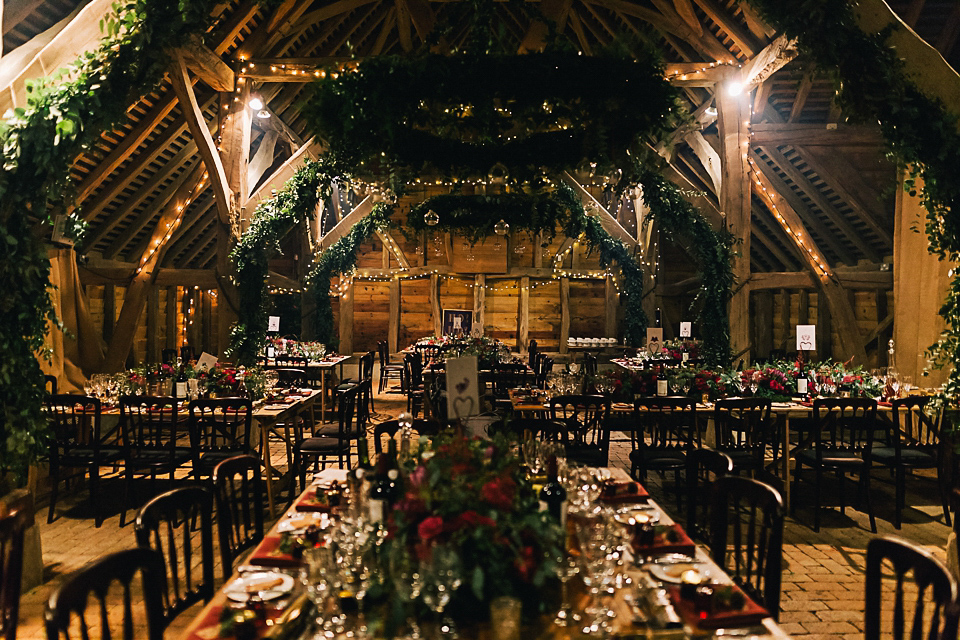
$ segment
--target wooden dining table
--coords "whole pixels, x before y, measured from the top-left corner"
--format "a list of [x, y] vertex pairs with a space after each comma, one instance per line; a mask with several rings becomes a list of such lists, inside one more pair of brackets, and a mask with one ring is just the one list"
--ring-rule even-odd
[[[336, 367], [340, 366], [340, 377], [343, 378], [343, 364], [352, 356], [344, 355], [331, 354], [318, 361], [309, 361], [305, 368], [309, 378], [314, 379], [313, 372], [317, 373], [316, 379], [319, 379], [319, 387], [322, 392], [320, 400], [320, 414], [322, 419], [326, 420], [326, 381], [327, 373]], [[272, 369], [283, 368], [279, 365], [277, 365], [275, 359], [267, 359], [265, 369]]]
[[[297, 505], [307, 504], [319, 486], [333, 481], [344, 482], [346, 471], [328, 468], [316, 475], [313, 486], [307, 488], [270, 530], [238, 569], [192, 621], [179, 637], [183, 640], [210, 640], [218, 636], [219, 621], [225, 607], [240, 608], [242, 604], [228, 600], [227, 593], [237, 579], [258, 569], [292, 577], [293, 586], [290, 594], [278, 599], [279, 607], [265, 603], [265, 626], [261, 626], [261, 633], [283, 615], [285, 605], [293, 600], [302, 588], [298, 580], [299, 568], [297, 562], [277, 551], [283, 535], [277, 530], [286, 519], [303, 516]], [[622, 581], [609, 606], [612, 613], [613, 637], [627, 638], [640, 637], [656, 638], [711, 637], [713, 632], [690, 626], [692, 618], [687, 618], [687, 626], [663, 625], [664, 615], [657, 615], [642, 603], [656, 594], [666, 598], [665, 584], [651, 574], [654, 556], [635, 559], [628, 549], [624, 555], [623, 574], [630, 579]], [[723, 634], [761, 638], [784, 639], [789, 637], [772, 617], [761, 614], [746, 626], [726, 629]], [[520, 637], [559, 639], [581, 637], [574, 628], [553, 626], [553, 614], [541, 618], [533, 627], [524, 627]], [[696, 545], [692, 555], [694, 562], [713, 584], [732, 584], [729, 576], [713, 562], [706, 549]], [[656, 518], [663, 525], [676, 525], [669, 514], [655, 500], [645, 497], [632, 506], [622, 503], [617, 509], [633, 509]], [[461, 638], [491, 638], [489, 623], [460, 627]], [[583, 586], [573, 589], [575, 606], [582, 611], [588, 600]], [[633, 482], [623, 469], [609, 468], [609, 478], [616, 482]], [[311, 630], [299, 637], [312, 637]], [[571, 517], [572, 526], [576, 528], [576, 517]]]

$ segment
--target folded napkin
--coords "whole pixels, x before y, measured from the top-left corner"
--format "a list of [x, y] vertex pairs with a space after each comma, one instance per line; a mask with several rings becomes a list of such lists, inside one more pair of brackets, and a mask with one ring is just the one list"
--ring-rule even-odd
[[248, 560], [249, 564], [266, 567], [287, 568], [294, 567], [298, 567], [302, 564], [302, 560], [294, 557], [290, 554], [279, 551], [278, 548], [283, 540], [283, 536], [267, 536], [257, 547]]
[[[332, 508], [327, 504], [326, 497], [320, 488], [315, 490], [306, 492], [296, 504], [295, 509], [302, 512], [329, 512]], [[319, 491], [320, 497], [316, 497]]]
[[[705, 630], [724, 628], [746, 627], [760, 624], [762, 620], [770, 615], [766, 609], [757, 604], [745, 594], [737, 585], [731, 584], [722, 585], [718, 584], [710, 584], [715, 590], [730, 589], [742, 596], [744, 603], [741, 609], [726, 609], [698, 611], [693, 600], [681, 597], [679, 586], [669, 586], [667, 589], [674, 608], [686, 625]], [[716, 600], [719, 595], [715, 592], [711, 600]]]
[[615, 504], [639, 502], [647, 502], [649, 498], [649, 493], [640, 483], [631, 481], [629, 482], [613, 482], [605, 484], [600, 496], [600, 500], [605, 503], [611, 504]]
[[631, 545], [636, 555], [641, 556], [649, 556], [676, 553], [691, 556], [695, 554], [696, 545], [679, 524], [671, 525], [657, 525], [653, 528], [655, 532], [653, 544], [647, 545], [641, 544], [638, 535], [634, 537]]

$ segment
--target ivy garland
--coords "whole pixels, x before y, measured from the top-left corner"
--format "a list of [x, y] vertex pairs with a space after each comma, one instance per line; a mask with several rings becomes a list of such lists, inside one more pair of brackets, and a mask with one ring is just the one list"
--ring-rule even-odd
[[238, 288], [238, 320], [231, 330], [231, 342], [227, 354], [246, 367], [254, 364], [263, 351], [268, 325], [267, 286], [268, 263], [271, 256], [280, 252], [279, 243], [287, 233], [308, 218], [320, 201], [331, 196], [333, 182], [344, 175], [339, 162], [325, 157], [319, 160], [307, 160], [284, 185], [282, 189], [258, 205], [252, 217], [252, 223], [231, 252], [231, 256], [236, 272], [234, 280]]
[[[799, 50], [833, 75], [838, 91], [838, 102], [845, 111], [863, 121], [879, 120], [882, 133], [897, 164], [909, 177], [905, 185], [914, 194], [917, 175], [924, 181], [920, 196], [927, 213], [926, 231], [930, 239], [930, 250], [943, 260], [960, 261], [960, 182], [956, 173], [960, 165], [960, 121], [955, 113], [950, 112], [941, 100], [925, 95], [908, 76], [899, 53], [887, 41], [890, 29], [873, 34], [866, 33], [858, 26], [854, 3], [843, 0], [799, 0], [789, 3], [772, 0], [749, 0], [772, 25], [797, 41]], [[948, 326], [928, 352], [936, 368], [954, 365], [944, 389], [945, 398], [955, 405], [960, 401], [960, 273], [955, 272], [944, 304], [940, 311]]]
[[677, 90], [666, 81], [659, 54], [646, 46], [633, 51], [611, 50], [596, 56], [583, 56], [575, 51], [553, 50], [522, 55], [459, 54], [450, 56], [431, 53], [415, 57], [383, 56], [363, 61], [353, 71], [317, 80], [302, 111], [311, 129], [326, 141], [330, 149], [352, 164], [372, 172], [387, 170], [394, 179], [404, 170], [417, 174], [434, 172], [459, 179], [496, 175], [511, 183], [534, 182], [590, 160], [603, 173], [629, 164], [630, 149], [640, 152], [643, 138], [662, 135], [675, 126], [680, 113]]
[[50, 264], [44, 242], [33, 226], [38, 222], [50, 222], [53, 215], [66, 209], [73, 192], [69, 171], [72, 160], [95, 145], [101, 134], [124, 120], [129, 105], [159, 85], [170, 61], [163, 52], [182, 43], [188, 35], [201, 31], [209, 21], [212, 0], [135, 0], [105, 18], [100, 25], [106, 34], [96, 50], [83, 55], [66, 69], [48, 78], [26, 83], [27, 105], [15, 109], [12, 116], [0, 125], [0, 146], [4, 150], [0, 185], [0, 281], [13, 284], [0, 292], [0, 351], [5, 355], [0, 363], [0, 466], [22, 475], [30, 464], [46, 451], [47, 421], [42, 411], [44, 379], [35, 353], [42, 348], [48, 321], [57, 322], [49, 292]]
[[314, 323], [315, 339], [324, 344], [336, 347], [338, 339], [333, 332], [334, 325], [332, 307], [330, 300], [330, 281], [334, 274], [351, 273], [355, 270], [359, 246], [367, 242], [376, 232], [388, 227], [394, 206], [385, 202], [375, 203], [372, 212], [356, 222], [349, 232], [323, 251], [307, 278], [308, 283], [312, 285], [317, 307]]

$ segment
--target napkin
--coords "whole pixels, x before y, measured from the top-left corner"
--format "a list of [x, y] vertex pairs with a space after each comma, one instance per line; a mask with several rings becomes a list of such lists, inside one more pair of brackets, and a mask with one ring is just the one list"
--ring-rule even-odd
[[765, 618], [769, 616], [769, 612], [749, 598], [736, 584], [716, 585], [710, 585], [716, 589], [730, 588], [742, 595], [745, 601], [743, 608], [736, 610], [726, 609], [714, 612], [708, 611], [698, 612], [693, 601], [680, 597], [680, 587], [670, 585], [667, 589], [674, 608], [687, 625], [705, 630], [712, 629], [736, 627], [746, 627], [759, 624]]

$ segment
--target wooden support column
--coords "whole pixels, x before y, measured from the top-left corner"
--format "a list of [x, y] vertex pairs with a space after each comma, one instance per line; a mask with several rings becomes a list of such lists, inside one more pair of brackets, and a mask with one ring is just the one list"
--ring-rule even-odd
[[213, 343], [214, 336], [212, 334], [212, 312], [213, 306], [212, 301], [212, 297], [208, 292], [204, 292], [203, 296], [201, 336], [201, 342], [197, 347], [197, 357], [201, 351], [214, 352]]
[[529, 303], [530, 281], [529, 276], [524, 276], [520, 278], [520, 288], [518, 298], [518, 335], [517, 346], [519, 351], [522, 352], [526, 350], [528, 344], [529, 328]]
[[[818, 296], [817, 338], [818, 342], [817, 355], [819, 359], [824, 360], [833, 357], [832, 322], [832, 317], [831, 306], [825, 298], [825, 294], [821, 292]], [[858, 363], [855, 360], [854, 364], [866, 364], [865, 360]]]
[[605, 337], [618, 337], [617, 328], [617, 315], [619, 304], [619, 297], [611, 275], [607, 275], [605, 279]]
[[[877, 332], [877, 367], [881, 368], [888, 366], [888, 358], [887, 343], [890, 330], [887, 328]], [[874, 294], [875, 298], [875, 306], [877, 314], [876, 319], [879, 327], [888, 318], [888, 311], [887, 294], [885, 289], [877, 289]]]
[[751, 202], [751, 185], [747, 163], [750, 111], [748, 96], [744, 94], [732, 95], [728, 89], [729, 83], [741, 81], [739, 70], [729, 70], [724, 77], [724, 82], [718, 83], [715, 93], [718, 112], [718, 125], [721, 143], [722, 180], [719, 200], [721, 208], [725, 215], [725, 221], [733, 235], [742, 241], [733, 265], [734, 275], [739, 286], [734, 290], [729, 309], [732, 353], [747, 362], [751, 362], [749, 320], [749, 289], [744, 286], [750, 278]]
[[116, 313], [115, 304], [116, 300], [115, 291], [115, 286], [111, 284], [105, 284], [103, 292], [103, 325], [102, 334], [105, 341], [109, 343], [113, 333], [114, 325], [116, 318]]
[[177, 326], [176, 322], [177, 308], [177, 286], [167, 286], [166, 291], [165, 316], [165, 344], [164, 348], [169, 349], [177, 348]]
[[783, 338], [780, 344], [780, 349], [787, 351], [794, 351], [790, 345], [792, 333], [791, 316], [791, 311], [790, 307], [791, 301], [790, 291], [787, 289], [781, 289], [780, 293], [781, 301], [781, 310], [780, 321]]
[[159, 328], [158, 324], [159, 304], [159, 288], [154, 286], [148, 296], [147, 303], [146, 351], [145, 360], [148, 363], [154, 363], [159, 361], [159, 344], [158, 340]]
[[399, 279], [393, 278], [389, 284], [388, 334], [387, 335], [388, 349], [389, 353], [395, 353], [398, 351], [400, 320], [400, 301], [401, 287]]
[[569, 278], [560, 277], [560, 304], [561, 308], [560, 339], [559, 350], [562, 355], [568, 353], [568, 339], [570, 336], [570, 283]]
[[754, 310], [754, 344], [757, 358], [768, 358], [773, 348], [774, 296], [772, 291], [767, 290], [756, 292], [753, 296]]
[[439, 287], [440, 285], [440, 278], [438, 274], [432, 274], [430, 277], [430, 286], [429, 297], [431, 308], [431, 313], [433, 322], [434, 334], [438, 336], [442, 334], [442, 318]]
[[802, 289], [799, 293], [798, 318], [797, 324], [809, 324], [810, 317], [809, 310], [809, 290]]
[[479, 329], [481, 336], [484, 332], [485, 316], [485, 302], [486, 280], [485, 274], [476, 274], [474, 286], [474, 313], [473, 326], [475, 330]]
[[339, 353], [346, 355], [353, 355], [354, 287], [352, 281], [345, 289], [341, 296], [339, 304]]

